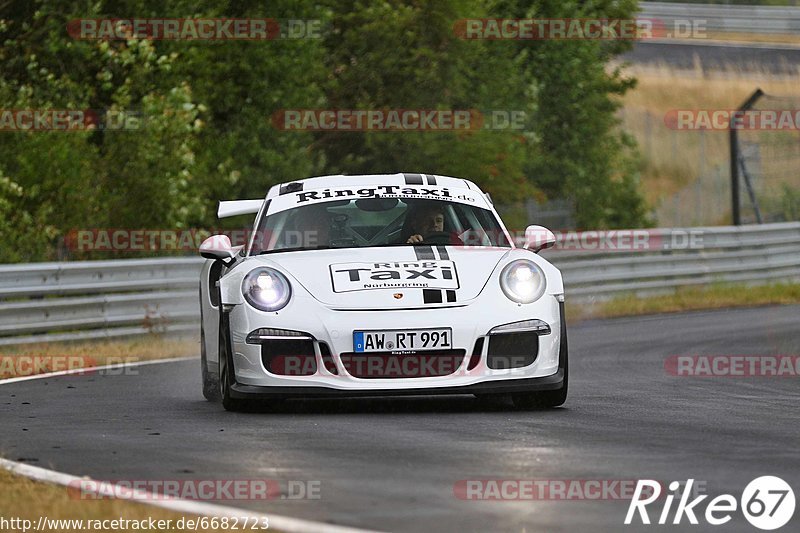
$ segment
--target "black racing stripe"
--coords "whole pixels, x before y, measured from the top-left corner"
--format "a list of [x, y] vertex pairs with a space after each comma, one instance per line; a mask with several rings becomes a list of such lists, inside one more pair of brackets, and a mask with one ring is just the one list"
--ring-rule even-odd
[[414, 246], [415, 253], [418, 260], [434, 260], [435, 258], [432, 247], [422, 245], [424, 246]]
[[445, 260], [449, 260], [449, 256], [445, 246], [440, 245], [436, 247], [440, 257], [440, 259]]
[[435, 176], [427, 174], [425, 176], [427, 181], [427, 185], [437, 185]]
[[437, 289], [423, 289], [423, 298], [425, 304], [432, 303], [442, 303], [442, 291]]
[[423, 179], [421, 174], [404, 173], [405, 184], [410, 185], [424, 185]]
[[456, 291], [454, 290], [447, 290], [446, 292], [447, 302], [455, 302], [456, 300]]

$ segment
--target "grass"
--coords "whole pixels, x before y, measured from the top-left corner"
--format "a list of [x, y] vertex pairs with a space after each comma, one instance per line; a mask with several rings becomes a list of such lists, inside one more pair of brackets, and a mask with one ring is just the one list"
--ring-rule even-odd
[[[187, 531], [174, 527], [182, 517], [195, 518], [194, 516], [180, 514], [140, 503], [117, 499], [79, 500], [70, 498], [66, 487], [36, 482], [0, 468], [0, 517], [5, 519], [18, 518], [31, 521], [31, 528], [35, 528], [41, 515], [49, 519], [78, 520], [113, 520], [121, 518], [131, 520], [171, 520], [172, 527], [157, 531]], [[59, 527], [40, 530], [46, 532], [71, 532], [80, 530], [69, 527]], [[223, 529], [204, 529], [199, 530], [209, 532], [226, 531]], [[5, 531], [22, 531], [21, 527], [2, 530]], [[114, 529], [118, 531], [133, 531], [138, 529]], [[101, 531], [96, 528], [92, 531]]]
[[[678, 70], [664, 65], [651, 67], [631, 66], [626, 71], [638, 80], [637, 87], [625, 95], [620, 116], [623, 128], [636, 139], [642, 158], [640, 171], [642, 191], [648, 204], [655, 210], [658, 226], [716, 225], [729, 223], [729, 140], [727, 131], [673, 130], [665, 124], [664, 117], [671, 110], [685, 109], [694, 110], [736, 109], [758, 88], [781, 99], [761, 98], [756, 107], [763, 109], [797, 109], [800, 104], [800, 75], [774, 74], [757, 68], [747, 71], [736, 68], [713, 72], [704, 71], [698, 62], [694, 69]], [[781, 183], [800, 189], [800, 175], [795, 171], [800, 164], [800, 135], [796, 132], [740, 132], [740, 142], [759, 146], [760, 160], [753, 170], [757, 177], [758, 193], [766, 195], [781, 195]]]
[[607, 301], [587, 304], [575, 303], [567, 303], [567, 320], [574, 321], [593, 318], [608, 318], [700, 310], [708, 310], [739, 307], [785, 304], [800, 304], [800, 283], [778, 283], [769, 285], [749, 286], [734, 284], [716, 284], [704, 287], [682, 287], [672, 294], [642, 298], [630, 295], [616, 297]]
[[[0, 347], [0, 379], [64, 369], [66, 365], [70, 368], [126, 363], [174, 357], [186, 357], [199, 354], [200, 347], [198, 341], [165, 339], [157, 336], [128, 340], [106, 341], [91, 341], [72, 343], [37, 344], [6, 347]], [[27, 358], [43, 361], [35, 369], [30, 365], [21, 366], [13, 363], [21, 358]]]
[[796, 34], [766, 34], [754, 33], [706, 31], [704, 39], [726, 41], [736, 43], [778, 43], [785, 44], [800, 45], [800, 37]]

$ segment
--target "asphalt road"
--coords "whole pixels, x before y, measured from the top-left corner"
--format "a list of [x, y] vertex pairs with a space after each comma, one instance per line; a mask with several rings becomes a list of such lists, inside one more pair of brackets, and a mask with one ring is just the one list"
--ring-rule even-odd
[[700, 42], [688, 43], [663, 41], [657, 42], [641, 41], [636, 43], [632, 51], [624, 55], [622, 59], [638, 64], [663, 64], [680, 69], [693, 69], [696, 59], [707, 70], [729, 69], [733, 67], [746, 71], [761, 71], [779, 74], [797, 74], [800, 67], [800, 47], [777, 44], [747, 44]]
[[[520, 413], [504, 403], [487, 404], [466, 396], [450, 397], [297, 402], [277, 413], [232, 414], [202, 399], [197, 361], [140, 367], [135, 375], [64, 377], [0, 385], [0, 452], [4, 457], [96, 479], [231, 479], [260, 478], [319, 481], [321, 499], [224, 502], [262, 511], [353, 526], [396, 531], [685, 531], [689, 526], [623, 526], [627, 501], [466, 501], [453, 496], [457, 480], [490, 478], [571, 480], [652, 478], [667, 482], [691, 478], [705, 482], [705, 493], [739, 495], [749, 481], [763, 475], [779, 475], [800, 495], [800, 378], [690, 378], [667, 375], [663, 361], [672, 354], [800, 354], [800, 305], [585, 322], [570, 328], [571, 393], [565, 408]], [[692, 531], [755, 531], [738, 511], [725, 527], [693, 526]], [[800, 509], [785, 529], [797, 531]], [[662, 507], [650, 513], [655, 521]]]

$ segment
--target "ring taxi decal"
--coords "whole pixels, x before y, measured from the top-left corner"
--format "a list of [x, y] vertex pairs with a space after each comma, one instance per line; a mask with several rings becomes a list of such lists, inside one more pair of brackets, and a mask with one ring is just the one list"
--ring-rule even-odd
[[455, 262], [448, 260], [426, 260], [426, 261], [358, 263], [343, 263], [333, 264], [329, 266], [333, 289], [336, 293], [365, 290], [409, 288], [438, 289], [458, 289], [459, 285]]

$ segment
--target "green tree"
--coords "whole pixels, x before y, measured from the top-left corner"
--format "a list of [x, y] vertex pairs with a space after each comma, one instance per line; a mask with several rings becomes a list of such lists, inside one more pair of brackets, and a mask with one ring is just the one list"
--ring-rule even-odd
[[[530, 105], [514, 46], [501, 42], [490, 54], [488, 42], [465, 42], [454, 33], [454, 22], [466, 16], [486, 16], [480, 2], [456, 0], [405, 2], [395, 1], [376, 3], [353, 1], [337, 2], [331, 30], [326, 39], [328, 80], [324, 86], [328, 108], [349, 110], [408, 109], [438, 110], [529, 111]], [[468, 178], [479, 183], [499, 201], [511, 201], [536, 192], [522, 171], [527, 149], [521, 131], [478, 129], [474, 131], [446, 132], [324, 132], [318, 134], [314, 148], [322, 154], [327, 173], [429, 172]]]

